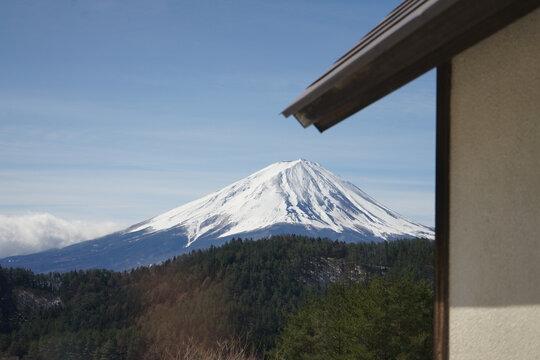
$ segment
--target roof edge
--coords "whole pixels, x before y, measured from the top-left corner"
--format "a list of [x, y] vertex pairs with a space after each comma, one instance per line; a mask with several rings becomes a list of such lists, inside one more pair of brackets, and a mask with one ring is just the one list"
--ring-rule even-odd
[[365, 38], [373, 32], [368, 33], [359, 43], [339, 60], [320, 78], [299, 95], [281, 114], [286, 117], [292, 115], [305, 127], [315, 124], [320, 132], [325, 130], [440, 64], [445, 62], [455, 55], [536, 8], [540, 6], [540, 0], [475, 0], [474, 5], [469, 0], [407, 0], [397, 7], [402, 7], [409, 3], [420, 3], [396, 22], [392, 23], [366, 42]]

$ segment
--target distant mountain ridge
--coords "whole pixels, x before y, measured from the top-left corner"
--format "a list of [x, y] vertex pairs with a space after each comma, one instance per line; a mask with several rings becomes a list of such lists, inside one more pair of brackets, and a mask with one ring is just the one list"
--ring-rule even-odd
[[258, 238], [287, 233], [335, 239], [351, 242], [364, 241], [381, 241], [412, 237], [434, 238], [433, 229], [405, 218], [376, 201], [354, 185], [346, 181], [314, 162], [301, 159], [275, 163], [218, 191], [116, 233], [63, 248], [29, 255], [0, 259], [1, 266], [26, 267], [38, 272], [63, 271], [74, 269], [104, 268], [119, 270], [159, 263], [174, 256], [194, 250], [222, 244], [233, 237]]

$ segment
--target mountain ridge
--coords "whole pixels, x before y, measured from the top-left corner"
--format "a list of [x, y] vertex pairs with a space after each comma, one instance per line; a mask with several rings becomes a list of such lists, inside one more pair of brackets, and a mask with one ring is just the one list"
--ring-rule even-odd
[[349, 242], [370, 241], [386, 241], [402, 238], [424, 237], [434, 239], [433, 229], [416, 222], [409, 220], [376, 201], [356, 186], [325, 169], [317, 163], [302, 159], [277, 162], [215, 192], [112, 234], [66, 247], [28, 255], [0, 259], [1, 266], [26, 267], [38, 272], [65, 271], [76, 269], [105, 268], [115, 270], [121, 270], [159, 263], [171, 257], [195, 250], [220, 245], [234, 237], [252, 238], [256, 239], [273, 235], [288, 234], [322, 237]]
[[[210, 231], [214, 231], [221, 226], [229, 228], [217, 237], [221, 237], [257, 230], [277, 223], [309, 225], [318, 229], [328, 228], [338, 233], [346, 229], [355, 230], [362, 230], [365, 223], [370, 223], [374, 235], [384, 240], [396, 234], [402, 233], [414, 236], [431, 236], [424, 225], [406, 219], [378, 202], [350, 182], [346, 181], [325, 169], [317, 163], [302, 159], [293, 161], [284, 161], [272, 164], [218, 191], [164, 213], [144, 222], [139, 226], [130, 227], [130, 233], [140, 230], [155, 231], [169, 229], [175, 226], [185, 226], [190, 244]], [[399, 224], [391, 224], [390, 218]]]

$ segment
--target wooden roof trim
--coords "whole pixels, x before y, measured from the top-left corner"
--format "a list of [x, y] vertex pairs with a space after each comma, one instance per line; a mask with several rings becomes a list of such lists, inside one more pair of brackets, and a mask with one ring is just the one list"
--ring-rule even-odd
[[407, 0], [386, 17], [378, 26], [364, 37], [359, 43], [336, 62], [329, 71], [311, 85], [290, 105], [281, 113], [287, 117], [292, 115], [305, 127], [314, 124], [321, 132], [325, 130], [424, 73], [513, 21], [540, 6], [540, 0], [448, 0]]
[[[359, 43], [334, 63], [332, 67], [323, 75], [312, 84], [288, 107], [281, 113], [287, 117], [298, 112], [303, 107], [316, 99], [330, 88], [336, 86], [344, 78], [350, 76], [353, 72], [371, 62], [388, 48], [390, 48], [401, 41], [414, 31], [422, 22], [421, 14], [427, 9], [431, 9], [431, 16], [435, 16], [437, 12], [443, 11], [448, 5], [447, 3], [452, 3], [456, 0], [436, 1], [438, 0], [421, 1], [421, 7], [413, 7], [414, 11], [410, 11], [397, 18], [396, 21], [389, 21], [393, 14], [404, 8], [410, 9], [407, 3], [418, 3], [418, 0], [406, 0], [393, 11], [378, 25], [365, 36], [361, 39]], [[304, 127], [311, 125], [314, 121], [302, 116], [297, 118]]]
[[356, 46], [351, 49], [334, 63], [331, 68], [326, 71], [325, 73], [308, 87], [311, 87], [347, 61], [348, 60], [372, 43], [389, 31], [420, 6], [425, 4], [428, 0], [409, 0], [403, 2], [383, 19], [383, 21], [365, 35]]

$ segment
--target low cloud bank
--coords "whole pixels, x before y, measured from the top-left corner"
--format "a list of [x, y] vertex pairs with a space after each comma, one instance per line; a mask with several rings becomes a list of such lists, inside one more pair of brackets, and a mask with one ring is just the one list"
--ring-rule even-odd
[[116, 231], [122, 229], [119, 224], [112, 222], [104, 222], [100, 223], [75, 220], [71, 221], [65, 220], [54, 216], [48, 213], [33, 213], [24, 215], [12, 216], [0, 215], [0, 258], [17, 255], [22, 255], [42, 251], [53, 248], [61, 248], [79, 242], [96, 238]]

